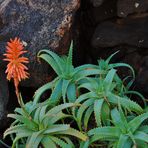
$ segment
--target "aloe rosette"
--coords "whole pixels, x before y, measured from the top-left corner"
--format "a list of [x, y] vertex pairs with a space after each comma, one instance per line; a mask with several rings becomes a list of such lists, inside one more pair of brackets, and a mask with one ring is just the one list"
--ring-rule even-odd
[[52, 68], [57, 75], [57, 76], [53, 81], [46, 84], [37, 90], [34, 97], [34, 101], [35, 103], [39, 102], [39, 99], [42, 94], [47, 90], [52, 90], [52, 93], [50, 97], [50, 100], [55, 102], [55, 103], [59, 101], [62, 97], [64, 103], [67, 102], [75, 102], [75, 101], [79, 93], [77, 87], [81, 84], [83, 79], [84, 79], [88, 76], [90, 76], [98, 74], [104, 74], [104, 71], [99, 69], [98, 70], [98, 66], [91, 64], [86, 64], [81, 66], [75, 67], [74, 68], [72, 61], [72, 51], [73, 47], [72, 42], [69, 51], [68, 56], [61, 56], [61, 57], [55, 53], [49, 50], [41, 50], [38, 54], [38, 58], [40, 58], [47, 62]]
[[18, 145], [20, 146], [23, 145], [27, 147], [28, 148], [36, 148], [40, 145], [45, 146], [43, 147], [47, 148], [50, 146], [54, 148], [56, 148], [59, 146], [63, 148], [71, 148], [75, 147], [70, 137], [73, 136], [83, 141], [87, 141], [87, 136], [77, 130], [73, 128], [68, 124], [62, 123], [62, 121], [60, 120], [71, 117], [71, 115], [63, 113], [62, 109], [63, 110], [76, 105], [72, 103], [65, 103], [49, 109], [47, 105], [45, 106], [39, 107], [33, 111], [32, 112], [31, 106], [32, 108], [32, 103], [28, 103], [25, 107], [29, 114], [29, 116], [25, 114], [21, 108], [16, 109], [16, 114], [9, 114], [8, 117], [15, 119], [15, 121], [10, 128], [9, 128], [5, 131], [4, 136], [5, 138], [8, 134], [15, 138], [13, 138], [13, 143], [12, 148]]

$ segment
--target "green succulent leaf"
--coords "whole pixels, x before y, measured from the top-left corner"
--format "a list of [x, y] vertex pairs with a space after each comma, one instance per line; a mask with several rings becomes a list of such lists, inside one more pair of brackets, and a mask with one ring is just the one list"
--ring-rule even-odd
[[141, 126], [140, 128], [137, 129], [140, 131], [144, 132], [148, 134], [148, 125], [143, 125], [145, 126]]
[[39, 123], [41, 123], [44, 118], [44, 116], [46, 112], [48, 105], [44, 105], [46, 106], [41, 107], [39, 115]]
[[[36, 123], [40, 121], [39, 120], [40, 115], [39, 117], [41, 108], [40, 107], [36, 109], [36, 111], [34, 115], [34, 119], [33, 119]], [[34, 125], [33, 124], [33, 126], [34, 126]]]
[[63, 104], [56, 106], [47, 112], [46, 115], [47, 115], [50, 114], [48, 115], [55, 114], [56, 116], [57, 113], [64, 109], [71, 107], [78, 106], [78, 104], [74, 103], [67, 103]]
[[74, 64], [72, 63], [73, 55], [73, 41], [72, 41], [70, 46], [67, 60], [67, 66], [68, 64], [70, 69], [68, 69], [69, 72], [73, 71], [74, 67], [73, 69], [73, 66], [70, 66]]
[[22, 123], [26, 124], [29, 128], [34, 129], [38, 128], [37, 127], [37, 123], [31, 119], [28, 118], [20, 115], [14, 114], [8, 114], [8, 117], [10, 117], [19, 121]]
[[28, 132], [26, 131], [23, 133], [19, 133], [17, 134], [15, 139], [13, 141], [12, 148], [16, 148], [15, 147], [20, 139], [24, 138], [29, 137], [32, 135], [32, 132]]
[[38, 146], [40, 143], [43, 137], [43, 134], [41, 134], [45, 131], [43, 130], [36, 132], [33, 133], [26, 144], [26, 147], [29, 148], [33, 148], [31, 147], [35, 148], [38, 148]]
[[93, 107], [93, 105], [89, 106], [89, 107], [86, 111], [84, 117], [84, 125], [86, 131], [88, 127], [88, 123], [91, 116], [94, 110]]
[[74, 79], [77, 81], [79, 81], [87, 77], [88, 76], [94, 75], [105, 74], [105, 71], [98, 69], [93, 69], [89, 68], [91, 69], [86, 69], [82, 71], [81, 70], [78, 74], [77, 72], [77, 76], [75, 73]]
[[76, 92], [77, 94], [76, 90], [77, 92], [76, 87], [76, 85], [75, 84], [71, 82], [67, 89], [67, 97], [69, 101], [73, 103], [74, 101], [75, 103], [76, 97]]
[[37, 57], [40, 58], [47, 62], [53, 69], [57, 74], [58, 75], [62, 74], [61, 73], [59, 66], [54, 59], [47, 54], [46, 53], [43, 53]]
[[119, 138], [118, 145], [117, 143], [117, 148], [131, 148], [132, 144], [133, 143], [129, 140], [129, 136], [125, 135], [123, 135], [121, 134]]
[[148, 134], [144, 133], [146, 132], [137, 131], [136, 133], [135, 131], [134, 138], [136, 140], [138, 140], [148, 143]]
[[103, 105], [102, 106], [101, 117], [102, 115], [101, 119], [102, 117], [102, 121], [103, 125], [107, 126], [110, 125], [110, 120], [109, 122], [110, 118], [110, 108], [108, 104], [104, 101]]
[[27, 129], [29, 128], [25, 125], [17, 125], [15, 126], [9, 127], [4, 133], [4, 138], [8, 135], [15, 133], [26, 133], [30, 134], [33, 133], [33, 130]]
[[63, 80], [62, 87], [62, 95], [64, 102], [65, 104], [66, 102], [66, 96], [68, 87], [70, 83], [70, 80]]
[[120, 103], [122, 107], [135, 112], [139, 114], [143, 112], [143, 110], [140, 105], [139, 105], [135, 102], [131, 100], [124, 98], [121, 97], [113, 94], [114, 93], [108, 93], [107, 95], [109, 99], [109, 103], [110, 102], [114, 104], [119, 104]]
[[74, 148], [75, 147], [73, 143], [69, 138], [63, 136], [61, 137], [68, 145], [69, 146], [70, 146]]
[[116, 51], [116, 52], [112, 54], [106, 59], [106, 63], [109, 64], [111, 60], [119, 51]]
[[72, 145], [68, 145], [65, 141], [59, 138], [52, 136], [50, 137], [52, 141], [53, 141], [62, 148], [72, 148]]
[[[49, 116], [45, 115], [45, 118], [49, 120], [48, 121], [51, 123], [49, 124], [53, 124], [60, 120], [68, 117], [73, 117], [71, 115], [67, 114], [66, 114], [61, 111], [62, 112], [60, 112], [56, 114], [55, 115], [54, 117], [50, 117], [50, 114]], [[53, 116], [53, 115], [52, 114], [52, 116]]]
[[[52, 67], [57, 74], [59, 75], [63, 73], [62, 65], [63, 63], [61, 58], [55, 53], [49, 50], [44, 49], [46, 50], [42, 50], [38, 53], [38, 57], [44, 59], [51, 67], [52, 65]], [[54, 62], [54, 66], [53, 64]], [[51, 60], [52, 59], [54, 60]]]
[[144, 104], [145, 108], [146, 107], [146, 103], [145, 99], [143, 95], [136, 91], [126, 91], [125, 94], [133, 94], [139, 96], [142, 100]]
[[[81, 65], [77, 67], [75, 67], [74, 71], [73, 76], [77, 75], [78, 73], [83, 71], [85, 70], [89, 70], [93, 69], [91, 70], [95, 69], [93, 70], [98, 69], [98, 66], [97, 65], [89, 64], [83, 64], [85, 65]], [[102, 69], [101, 71], [103, 72]], [[104, 73], [105, 75], [105, 70]]]
[[109, 69], [119, 67], [126, 67], [130, 69], [132, 73], [133, 77], [134, 80], [135, 78], [135, 74], [134, 70], [129, 64], [123, 63], [114, 63], [116, 64], [111, 64], [109, 65]]
[[98, 127], [102, 126], [101, 121], [101, 112], [104, 100], [105, 99], [99, 99], [101, 100], [96, 100], [94, 103], [94, 109], [95, 119]]
[[36, 105], [38, 103], [41, 96], [46, 90], [50, 90], [53, 86], [53, 84], [58, 80], [56, 79], [51, 82], [49, 82], [41, 87], [35, 92], [34, 96], [34, 100], [33, 101], [34, 105]]
[[52, 140], [51, 140], [50, 136], [45, 136], [42, 140], [41, 142], [42, 144], [45, 148], [51, 146], [49, 147], [56, 148], [57, 148], [56, 143]]
[[61, 125], [59, 124], [55, 125], [57, 124], [49, 126], [45, 131], [44, 129], [44, 134], [56, 134], [58, 132], [59, 134], [59, 132], [68, 130], [70, 127], [70, 125], [63, 124]]
[[133, 132], [135, 132], [137, 130], [144, 120], [148, 119], [148, 112], [146, 113], [144, 113], [136, 117], [131, 121], [128, 123], [129, 129]]
[[50, 100], [56, 103], [58, 102], [62, 95], [61, 89], [62, 89], [63, 80], [59, 79], [55, 85], [55, 87], [54, 87], [50, 97]]
[[120, 134], [120, 130], [119, 128], [111, 127], [101, 127], [99, 128], [93, 129], [89, 131], [88, 130], [88, 135], [91, 136], [90, 140], [90, 144], [97, 141], [117, 141], [118, 138]]
[[119, 128], [115, 127], [105, 126], [107, 127], [103, 126], [105, 127], [100, 127], [93, 129], [89, 131], [88, 130], [88, 135], [91, 136], [93, 135], [104, 136], [105, 139], [105, 136], [110, 137], [108, 136], [113, 137], [114, 137], [118, 138], [121, 132]]
[[82, 140], [82, 141], [86, 141], [88, 138], [88, 137], [77, 130], [76, 130], [72, 128], [67, 129], [69, 130], [63, 131], [58, 132], [59, 136], [61, 134], [74, 136]]
[[104, 80], [104, 81], [107, 85], [105, 89], [107, 92], [109, 91], [112, 85], [113, 80], [116, 73], [116, 70], [115, 69], [111, 69], [106, 76]]
[[125, 117], [120, 110], [120, 112], [116, 109], [118, 108], [116, 108], [112, 110], [111, 113], [112, 119], [115, 126], [121, 129], [122, 132], [126, 132], [126, 131], [128, 124]]
[[83, 115], [87, 108], [89, 108], [89, 106], [91, 106], [93, 104], [94, 100], [92, 99], [85, 101], [80, 107], [78, 110], [76, 118], [77, 118], [77, 122], [79, 127], [79, 129], [83, 129], [81, 128], [82, 120]]
[[88, 148], [90, 144], [89, 138], [88, 140], [84, 142], [85, 141], [81, 141], [80, 144], [80, 148]]

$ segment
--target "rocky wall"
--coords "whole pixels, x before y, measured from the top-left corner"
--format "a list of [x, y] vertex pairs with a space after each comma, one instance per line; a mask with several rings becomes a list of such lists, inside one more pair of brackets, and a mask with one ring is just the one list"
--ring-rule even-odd
[[[148, 0], [82, 0], [81, 7], [78, 13], [79, 39], [78, 37], [79, 43], [78, 47], [82, 50], [81, 53], [82, 57], [81, 59], [83, 63], [94, 62], [100, 58], [104, 58], [108, 57], [112, 53], [118, 50], [121, 51], [114, 57], [113, 61], [120, 62], [125, 62], [133, 66], [136, 72], [136, 80], [134, 85], [135, 89], [140, 91], [143, 93], [148, 94], [148, 84], [147, 86], [148, 78]], [[121, 73], [127, 74], [127, 69]]]

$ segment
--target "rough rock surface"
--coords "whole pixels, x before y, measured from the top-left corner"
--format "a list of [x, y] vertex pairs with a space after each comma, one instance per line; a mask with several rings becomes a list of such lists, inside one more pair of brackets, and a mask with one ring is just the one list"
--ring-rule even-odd
[[5, 126], [5, 122], [1, 120], [4, 120], [6, 117], [6, 107], [9, 97], [8, 86], [7, 82], [8, 83], [6, 79], [6, 75], [4, 74], [4, 70], [3, 72], [1, 68], [0, 77], [0, 129], [4, 128], [2, 127]]
[[33, 86], [38, 86], [42, 84], [50, 78], [49, 71], [46, 65], [38, 65], [37, 60], [36, 54], [37, 56], [38, 51], [44, 48], [48, 48], [60, 54], [67, 52], [67, 48], [69, 44], [70, 40], [70, 31], [74, 14], [78, 8], [80, 3], [79, 0], [22, 0], [4, 0], [0, 7], [0, 23], [1, 21], [0, 30], [0, 50], [1, 54], [4, 53], [6, 43], [9, 39], [17, 36], [27, 43], [26, 49], [28, 50], [27, 57], [29, 57], [30, 62], [29, 66], [30, 78], [24, 85]]
[[105, 0], [90, 0], [94, 7], [97, 7], [101, 5], [104, 1]]
[[[138, 84], [138, 89], [143, 92], [147, 94], [148, 94], [148, 89], [147, 85], [148, 79], [148, 54], [145, 55], [147, 56], [141, 56], [140, 60], [141, 62], [140, 68], [139, 69], [137, 75], [136, 83]], [[139, 63], [138, 59], [137, 62], [138, 63]]]
[[[146, 50], [145, 55], [143, 55], [137, 52], [138, 51], [133, 51], [135, 52], [132, 52], [128, 54], [122, 59], [123, 61], [132, 65], [136, 71], [137, 72], [136, 75], [135, 88], [136, 89], [146, 94], [148, 94], [148, 89], [147, 85], [148, 79], [148, 53]], [[125, 71], [121, 72], [124, 73], [124, 72]]]
[[117, 13], [119, 17], [125, 17], [129, 15], [129, 14], [138, 13], [146, 12], [148, 9], [148, 0], [118, 0], [117, 5]]
[[148, 24], [148, 17], [143, 17], [145, 18], [129, 18], [117, 20], [116, 22], [106, 21], [102, 23], [98, 24], [92, 39], [92, 44], [95, 48], [102, 47], [113, 47], [119, 45], [128, 45], [137, 47], [148, 48], [148, 32], [147, 28]]
[[90, 11], [92, 11], [92, 16], [89, 17], [93, 18], [93, 23], [100, 23], [100, 22], [105, 20], [110, 19], [116, 16], [116, 10], [117, 12], [116, 4], [116, 0], [108, 0], [104, 1], [99, 7], [94, 7], [89, 10]]

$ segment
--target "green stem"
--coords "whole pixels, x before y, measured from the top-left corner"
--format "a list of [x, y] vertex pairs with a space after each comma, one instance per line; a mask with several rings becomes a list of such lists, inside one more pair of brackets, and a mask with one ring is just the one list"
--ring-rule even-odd
[[29, 114], [26, 109], [22, 98], [20, 92], [19, 94], [18, 90], [16, 90], [16, 94], [18, 101], [19, 104], [22, 109], [26, 115], [31, 121], [32, 119], [32, 118]]

